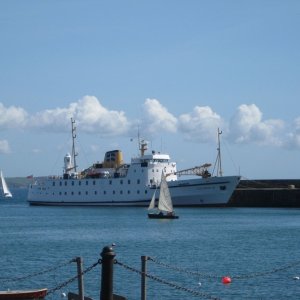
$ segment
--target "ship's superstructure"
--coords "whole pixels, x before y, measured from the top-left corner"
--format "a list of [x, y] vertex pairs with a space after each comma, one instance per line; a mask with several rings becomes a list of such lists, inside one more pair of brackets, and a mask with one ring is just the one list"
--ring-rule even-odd
[[64, 172], [62, 176], [51, 176], [34, 178], [34, 182], [29, 186], [28, 200], [31, 205], [84, 205], [107, 206], [148, 206], [155, 189], [159, 188], [162, 171], [166, 176], [174, 206], [204, 206], [223, 205], [227, 203], [239, 181], [239, 176], [212, 177], [208, 171], [209, 164], [184, 171], [196, 175], [191, 179], [179, 179], [183, 171], [177, 171], [176, 163], [171, 161], [169, 155], [154, 151], [147, 153], [147, 142], [140, 140], [140, 155], [131, 159], [131, 163], [124, 163], [121, 150], [115, 150], [106, 152], [104, 160], [96, 163], [79, 173], [76, 167], [74, 141], [76, 134], [74, 134], [74, 122], [72, 119], [72, 134], [73, 142], [72, 155], [68, 154], [64, 157]]

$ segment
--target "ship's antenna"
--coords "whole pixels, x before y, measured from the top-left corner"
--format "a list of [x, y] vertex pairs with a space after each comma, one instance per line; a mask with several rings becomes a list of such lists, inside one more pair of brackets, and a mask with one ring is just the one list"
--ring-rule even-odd
[[221, 155], [220, 137], [220, 136], [222, 133], [223, 132], [219, 130], [219, 127], [218, 129], [218, 145], [217, 152], [218, 150], [217, 161], [217, 174], [218, 176], [222, 176], [223, 174], [222, 168]]
[[75, 150], [75, 144], [76, 132], [75, 119], [74, 121], [72, 117], [71, 119], [72, 136], [72, 151], [73, 167], [73, 168], [76, 173], [77, 167], [76, 162], [76, 158], [77, 154]]
[[139, 153], [141, 151], [141, 147], [140, 136], [140, 130], [138, 125], [138, 147]]

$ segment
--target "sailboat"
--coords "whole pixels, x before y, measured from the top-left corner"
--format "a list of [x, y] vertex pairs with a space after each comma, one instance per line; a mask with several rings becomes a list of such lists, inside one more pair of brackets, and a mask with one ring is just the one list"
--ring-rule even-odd
[[7, 185], [4, 177], [2, 172], [2, 170], [0, 174], [1, 178], [1, 181], [3, 192], [4, 197], [7, 198], [11, 198], [12, 196], [12, 195]]
[[149, 212], [148, 215], [149, 218], [164, 219], [176, 219], [180, 216], [176, 216], [174, 211], [171, 197], [166, 179], [166, 177], [162, 171], [161, 179], [158, 206], [157, 210], [155, 207], [155, 198], [156, 190], [155, 190], [148, 208], [149, 211], [155, 210], [155, 212]]

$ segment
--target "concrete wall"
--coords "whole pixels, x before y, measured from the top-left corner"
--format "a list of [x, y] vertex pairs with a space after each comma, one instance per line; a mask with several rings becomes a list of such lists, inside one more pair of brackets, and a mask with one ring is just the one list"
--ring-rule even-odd
[[300, 180], [283, 180], [277, 179], [279, 180], [242, 180], [237, 188], [233, 194], [227, 206], [232, 207], [296, 207], [294, 208], [300, 207]]

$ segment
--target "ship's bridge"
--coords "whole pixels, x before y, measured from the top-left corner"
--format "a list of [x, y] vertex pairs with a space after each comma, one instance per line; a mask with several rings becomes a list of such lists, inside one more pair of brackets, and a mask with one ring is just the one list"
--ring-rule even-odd
[[140, 158], [146, 161], [159, 162], [163, 162], [168, 163], [170, 160], [170, 156], [166, 154], [154, 154], [150, 155], [146, 155], [142, 158]]
[[143, 155], [142, 157], [134, 158], [133, 157], [131, 162], [134, 163], [132, 164], [145, 162], [152, 163], [169, 163], [170, 161], [170, 156], [167, 154], [162, 154], [157, 153], [153, 154]]
[[167, 181], [172, 181], [177, 180], [176, 169], [176, 163], [170, 161], [170, 156], [167, 154], [162, 154], [158, 152], [152, 151], [152, 153], [148, 154], [141, 155], [140, 157], [132, 158], [131, 163], [133, 170], [141, 170], [142, 174], [144, 174], [146, 181], [149, 186], [159, 186], [161, 178], [161, 173], [167, 174]]

